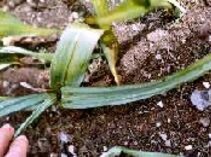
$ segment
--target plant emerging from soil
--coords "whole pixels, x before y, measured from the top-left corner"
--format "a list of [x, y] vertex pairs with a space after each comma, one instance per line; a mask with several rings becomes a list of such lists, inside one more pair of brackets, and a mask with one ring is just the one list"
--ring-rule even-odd
[[[116, 65], [118, 53], [118, 42], [112, 30], [112, 23], [133, 19], [139, 17], [156, 8], [164, 8], [168, 9], [172, 8], [171, 4], [166, 0], [145, 0], [141, 1], [137, 0], [126, 0], [114, 9], [110, 10], [107, 0], [92, 0], [95, 12], [93, 16], [85, 18], [84, 23], [80, 23], [76, 22], [67, 27], [62, 34], [56, 50], [55, 54], [43, 53], [37, 53], [20, 48], [14, 47], [4, 47], [0, 48], [0, 63], [4, 63], [4, 67], [10, 64], [20, 63], [19, 57], [27, 56], [31, 56], [43, 61], [51, 63], [50, 72], [50, 89], [39, 89], [37, 94], [33, 94], [15, 98], [10, 98], [0, 97], [0, 117], [22, 110], [32, 110], [33, 112], [19, 128], [16, 133], [16, 136], [20, 134], [23, 130], [42, 114], [46, 109], [55, 104], [59, 104], [61, 107], [71, 109], [83, 109], [106, 106], [107, 105], [120, 105], [139, 100], [149, 98], [155, 95], [162, 94], [178, 86], [182, 83], [194, 80], [211, 69], [211, 55], [208, 55], [185, 69], [174, 74], [153, 82], [137, 85], [132, 85], [109, 87], [80, 87], [82, 82], [93, 52], [98, 42], [102, 48], [108, 61], [111, 70], [117, 84], [120, 84], [120, 77], [119, 77], [116, 69]], [[0, 12], [0, 29], [0, 37], [15, 35], [47, 35], [59, 32], [58, 30], [38, 28], [32, 28], [31, 26], [22, 24], [20, 21], [16, 21], [13, 17], [2, 12]], [[136, 153], [132, 156], [148, 156], [153, 155], [142, 152], [131, 151], [127, 150], [125, 153]], [[17, 31], [10, 31], [17, 24]], [[125, 152], [122, 148], [121, 152]], [[114, 151], [119, 151], [119, 148]], [[166, 156], [162, 154], [161, 156]], [[166, 155], [167, 157], [171, 155]]]

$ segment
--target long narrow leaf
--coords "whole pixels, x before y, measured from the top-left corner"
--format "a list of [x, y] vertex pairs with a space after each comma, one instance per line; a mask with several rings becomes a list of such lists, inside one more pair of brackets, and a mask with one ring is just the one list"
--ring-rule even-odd
[[162, 94], [176, 87], [185, 82], [191, 81], [201, 76], [210, 70], [211, 70], [211, 53], [202, 59], [182, 70], [170, 76], [168, 76], [160, 80], [154, 82], [136, 85], [129, 85], [117, 87], [93, 88], [78, 88], [66, 87], [62, 88], [62, 103], [65, 108], [83, 109], [90, 108], [99, 107], [109, 105], [119, 105], [128, 103], [143, 99], [149, 98], [156, 95]]
[[4, 12], [0, 10], [0, 39], [4, 37], [19, 35], [25, 35], [27, 36], [32, 35], [47, 36], [57, 32], [58, 31], [54, 29], [40, 28], [36, 28], [29, 25], [23, 23], [19, 20], [13, 16], [8, 13]]
[[36, 107], [38, 108], [34, 111], [33, 112], [31, 115], [31, 116], [28, 117], [25, 122], [21, 124], [21, 125], [18, 129], [15, 134], [15, 138], [16, 137], [27, 127], [36, 119], [41, 115], [44, 111], [55, 103], [57, 99], [56, 94], [47, 94], [49, 95], [45, 96], [45, 100]]
[[0, 47], [0, 63], [3, 64], [7, 64], [7, 63], [11, 64], [18, 63], [20, 58], [24, 56], [30, 56], [45, 62], [51, 62], [52, 58], [53, 58], [53, 54], [49, 53], [44, 53], [42, 52], [38, 53], [31, 51], [18, 47], [13, 46], [9, 46], [7, 47]]
[[31, 94], [33, 95], [24, 96], [16, 98], [13, 98], [7, 99], [3, 101], [0, 100], [0, 117], [5, 116], [12, 113], [23, 110], [27, 108], [33, 107], [43, 102], [46, 96], [46, 94]]
[[117, 40], [111, 29], [107, 31], [106, 32], [103, 36], [101, 40], [101, 46], [106, 57], [111, 71], [114, 77], [115, 81], [119, 86], [120, 82], [120, 78], [117, 72], [116, 65], [118, 58], [119, 49], [119, 45]]
[[71, 26], [67, 27], [67, 28], [62, 35], [60, 40], [55, 54], [51, 65], [51, 87], [55, 89], [65, 85], [78, 86], [80, 85], [83, 80], [85, 72], [87, 69], [89, 61], [91, 57], [93, 51], [98, 42], [99, 38], [100, 38], [104, 31], [102, 30], [95, 29], [91, 29], [88, 25], [84, 24], [72, 24]]
[[105, 15], [103, 16], [97, 16], [95, 19], [97, 24], [101, 26], [105, 26], [110, 25], [114, 22], [119, 22], [129, 20], [145, 15], [145, 14], [153, 9], [160, 7], [171, 8], [170, 2], [169, 4], [167, 0], [141, 0], [126, 0], [118, 6], [116, 8]]
[[103, 157], [117, 157], [123, 155], [123, 156], [138, 157], [183, 157], [178, 155], [173, 155], [161, 153], [155, 152], [146, 152], [133, 150], [122, 147], [115, 146], [117, 147], [114, 147], [107, 152], [106, 153], [102, 153], [104, 154], [100, 156]]

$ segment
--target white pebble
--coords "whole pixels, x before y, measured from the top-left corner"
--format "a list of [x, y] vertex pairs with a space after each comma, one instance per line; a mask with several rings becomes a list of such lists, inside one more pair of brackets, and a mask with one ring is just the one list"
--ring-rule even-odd
[[157, 103], [157, 107], [158, 106], [162, 108], [164, 107], [164, 105], [162, 101], [160, 101]]
[[163, 141], [166, 141], [168, 137], [167, 138], [167, 134], [163, 133], [160, 133], [159, 135]]
[[209, 82], [203, 82], [203, 86], [208, 89], [209, 89], [211, 85], [210, 84]]
[[161, 122], [157, 122], [156, 125], [156, 127], [160, 127], [162, 125]]
[[186, 147], [185, 145], [185, 150], [187, 150], [188, 151], [193, 149], [193, 146], [191, 145], [187, 145]]

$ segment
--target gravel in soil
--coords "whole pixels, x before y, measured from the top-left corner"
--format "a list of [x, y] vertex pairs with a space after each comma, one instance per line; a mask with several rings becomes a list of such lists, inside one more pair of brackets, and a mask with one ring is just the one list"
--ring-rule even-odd
[[[111, 146], [119, 145], [146, 151], [155, 151], [171, 153], [175, 154], [182, 153], [192, 157], [206, 157], [211, 156], [211, 126], [210, 122], [211, 118], [211, 111], [208, 109], [202, 112], [199, 111], [191, 105], [190, 96], [195, 89], [204, 89], [204, 82], [211, 82], [211, 74], [208, 74], [191, 83], [185, 84], [171, 91], [164, 95], [118, 107], [108, 107], [79, 111], [81, 110], [64, 110], [54, 107], [45, 112], [25, 133], [29, 138], [31, 146], [29, 156], [44, 156], [57, 155], [62, 153], [59, 136], [63, 132], [72, 138], [68, 143], [69, 148], [78, 154], [78, 156], [99, 156], [102, 152], [108, 150]], [[167, 13], [161, 10], [148, 14], [143, 18], [129, 23], [115, 24], [114, 28], [121, 46], [121, 52], [118, 67], [118, 69], [122, 76], [122, 84], [130, 84], [151, 81], [172, 73], [189, 65], [211, 51], [210, 35], [211, 17], [211, 8], [208, 1], [191, 1], [183, 0], [182, 3], [187, 7], [188, 11], [184, 17], [175, 22], [173, 17]], [[9, 6], [9, 1], [5, 1], [3, 8], [7, 9], [24, 21], [35, 25], [51, 27], [63, 28], [67, 23], [72, 21], [72, 15], [78, 10], [84, 10], [76, 3], [73, 5], [67, 5], [63, 1], [49, 0], [43, 1], [38, 1], [35, 6], [23, 0], [13, 6]], [[21, 86], [21, 82], [25, 82], [36, 88], [47, 88], [49, 76], [48, 71], [36, 68], [20, 67], [13, 67], [0, 74], [0, 91], [1, 95], [24, 95], [34, 92]], [[104, 61], [97, 60], [94, 65], [99, 69], [90, 75], [89, 82], [89, 86], [111, 85], [113, 79]], [[18, 127], [21, 122], [23, 122], [30, 113], [24, 113], [22, 112], [0, 119], [0, 123], [9, 122]]]

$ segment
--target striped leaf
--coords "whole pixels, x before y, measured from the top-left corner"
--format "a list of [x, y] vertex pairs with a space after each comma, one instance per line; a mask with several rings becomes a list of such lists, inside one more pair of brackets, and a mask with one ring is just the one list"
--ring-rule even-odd
[[10, 98], [3, 101], [0, 100], [0, 117], [2, 117], [15, 112], [27, 109], [27, 108], [31, 108], [36, 106], [44, 101], [47, 95], [48, 94], [34, 94], [26, 96], [25, 96], [14, 98]]
[[211, 54], [209, 54], [202, 59], [197, 61], [193, 64], [189, 66], [185, 69], [175, 73], [173, 75], [165, 77], [163, 79], [149, 83], [142, 84], [136, 85], [130, 85], [115, 87], [107, 87], [101, 88], [95, 87], [81, 88], [65, 87], [61, 89], [62, 93], [62, 103], [65, 108], [80, 109], [92, 108], [96, 107], [100, 107], [108, 105], [119, 105], [128, 103], [140, 100], [149, 98], [156, 95], [162, 94], [178, 86], [183, 83], [191, 81], [201, 76], [210, 70], [211, 70]]
[[15, 138], [16, 137], [21, 134], [22, 131], [26, 128], [35, 120], [41, 115], [44, 111], [55, 103], [57, 99], [56, 94], [47, 94], [49, 95], [45, 95], [45, 98], [43, 102], [38, 105], [36, 110], [34, 110], [32, 114], [30, 114], [32, 115], [28, 117], [25, 122], [21, 124], [21, 125], [18, 129], [15, 134]]
[[86, 71], [93, 51], [98, 42], [99, 38], [100, 38], [104, 31], [96, 29], [91, 29], [88, 25], [75, 23], [68, 27], [66, 29], [63, 33], [59, 42], [57, 48], [56, 52], [52, 61], [51, 68], [51, 87], [55, 89], [57, 89], [65, 85], [76, 86], [80, 86], [81, 82], [83, 81], [84, 75]]

